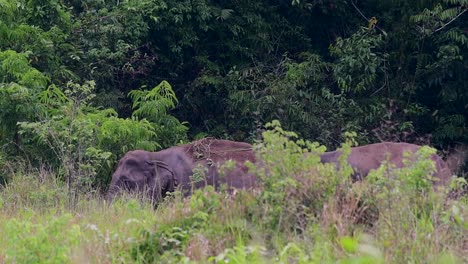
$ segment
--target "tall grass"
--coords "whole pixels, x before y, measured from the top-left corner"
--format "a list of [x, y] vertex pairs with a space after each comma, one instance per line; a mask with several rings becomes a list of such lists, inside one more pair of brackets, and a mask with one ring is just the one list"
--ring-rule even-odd
[[422, 150], [420, 161], [400, 170], [385, 165], [370, 175], [366, 181], [354, 183], [349, 178], [349, 168], [344, 164], [338, 168], [319, 163], [316, 153], [323, 151], [319, 146], [296, 139], [294, 135], [278, 129], [266, 134], [264, 142], [258, 146], [258, 153], [264, 162], [261, 168], [251, 168], [257, 173], [261, 183], [258, 189], [233, 193], [217, 192], [211, 187], [195, 191], [192, 196], [185, 198], [179, 193], [169, 196], [155, 208], [141, 197], [133, 196], [122, 197], [109, 204], [96, 193], [82, 193], [77, 204], [69, 206], [65, 185], [50, 171], [19, 170], [11, 175], [8, 184], [0, 190], [0, 263], [391, 263], [468, 263], [468, 197], [449, 199], [447, 190], [435, 190], [424, 183], [431, 168]]

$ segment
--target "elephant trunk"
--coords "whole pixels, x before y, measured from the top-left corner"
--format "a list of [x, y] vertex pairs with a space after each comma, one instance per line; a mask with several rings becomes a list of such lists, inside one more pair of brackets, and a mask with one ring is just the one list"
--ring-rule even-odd
[[147, 193], [147, 197], [151, 200], [151, 203], [156, 204], [162, 200], [166, 195], [168, 190], [167, 189], [166, 185], [168, 184], [168, 179], [164, 178], [161, 178], [157, 177], [159, 178], [154, 178], [150, 180], [150, 181], [146, 186], [147, 190], [143, 193]]
[[109, 188], [106, 194], [105, 193], [105, 198], [106, 202], [111, 203], [112, 203], [114, 199], [118, 196], [122, 189], [121, 187], [114, 183], [111, 183]]

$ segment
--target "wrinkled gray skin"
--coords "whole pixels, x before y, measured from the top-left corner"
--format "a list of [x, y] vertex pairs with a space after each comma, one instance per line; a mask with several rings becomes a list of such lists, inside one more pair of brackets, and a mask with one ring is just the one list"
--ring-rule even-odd
[[[119, 162], [116, 170], [113, 175], [108, 194], [108, 199], [112, 199], [117, 194], [122, 191], [128, 191], [144, 194], [155, 203], [159, 201], [169, 193], [175, 191], [176, 188], [180, 189], [184, 195], [188, 195], [193, 188], [199, 188], [205, 185], [213, 185], [216, 189], [220, 184], [225, 183], [231, 188], [249, 188], [255, 186], [256, 182], [255, 176], [247, 172], [248, 168], [243, 163], [248, 160], [255, 163], [255, 157], [250, 144], [224, 140], [211, 140], [206, 144], [209, 144], [211, 153], [208, 153], [209, 157], [207, 158], [194, 159], [199, 153], [195, 151], [194, 143], [175, 147], [156, 152], [151, 152], [140, 150], [131, 151], [124, 155]], [[193, 183], [191, 177], [192, 177], [194, 169], [200, 166], [205, 175], [204, 181]], [[235, 165], [231, 170], [220, 172], [218, 166], [228, 160], [233, 160]]]
[[[383, 143], [378, 143], [351, 148], [351, 153], [348, 157], [348, 164], [353, 168], [354, 172], [352, 176], [353, 180], [361, 180], [368, 175], [370, 171], [379, 168], [382, 163], [387, 160], [398, 168], [402, 168], [404, 166], [403, 161], [405, 158], [404, 153], [407, 152], [416, 153], [422, 146], [406, 143], [382, 142]], [[436, 168], [434, 175], [438, 180], [433, 183], [436, 185], [446, 185], [449, 181], [452, 175], [450, 170], [447, 165], [440, 156], [434, 154], [431, 156]], [[338, 164], [338, 160], [341, 155], [341, 151], [333, 151], [329, 152], [326, 152], [321, 155], [321, 163], [334, 163]]]
[[169, 153], [151, 152], [140, 150], [135, 150], [129, 152], [120, 160], [116, 170], [113, 175], [108, 194], [108, 198], [113, 198], [119, 191], [126, 191], [142, 193], [146, 193], [149, 198], [154, 201], [158, 201], [165, 196], [167, 192], [173, 192], [177, 184], [177, 179], [176, 175], [186, 175], [190, 173], [190, 169], [186, 166], [180, 166], [177, 164], [189, 164], [191, 161], [180, 151], [169, 151]]

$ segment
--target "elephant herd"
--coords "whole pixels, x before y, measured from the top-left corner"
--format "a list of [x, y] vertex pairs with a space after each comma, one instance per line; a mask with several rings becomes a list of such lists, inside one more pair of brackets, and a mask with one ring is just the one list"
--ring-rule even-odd
[[[212, 185], [216, 188], [225, 183], [228, 188], [246, 189], [255, 187], [257, 183], [256, 175], [249, 173], [249, 168], [245, 165], [246, 161], [258, 164], [252, 146], [248, 143], [207, 138], [187, 144], [173, 147], [156, 152], [137, 150], [128, 152], [121, 158], [113, 175], [107, 197], [112, 198], [123, 190], [136, 192], [148, 196], [155, 204], [169, 193], [179, 189], [187, 196], [195, 188], [200, 188], [206, 185]], [[406, 152], [415, 153], [421, 146], [405, 143], [384, 142], [352, 148], [347, 160], [354, 172], [352, 176], [354, 180], [362, 180], [371, 170], [376, 169], [385, 161], [393, 164], [398, 168], [402, 167]], [[440, 156], [433, 154], [431, 158], [435, 165], [434, 180], [434, 185], [447, 185], [452, 175], [450, 169]], [[341, 153], [340, 151], [332, 151], [321, 154], [321, 163], [337, 163]]]

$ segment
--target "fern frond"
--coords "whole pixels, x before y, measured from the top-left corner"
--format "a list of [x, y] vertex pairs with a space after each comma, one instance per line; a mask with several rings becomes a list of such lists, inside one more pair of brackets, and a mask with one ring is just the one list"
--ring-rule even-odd
[[167, 81], [162, 81], [161, 83], [149, 91], [139, 91], [135, 90], [130, 92], [129, 95], [133, 101], [133, 115], [143, 118], [144, 117], [150, 118], [152, 120], [156, 119], [162, 115], [166, 114], [168, 110], [175, 108], [177, 101], [175, 93], [170, 85]]
[[447, 21], [457, 16], [460, 11], [460, 8], [458, 7], [454, 7], [456, 8], [449, 8], [442, 11], [438, 14], [438, 18], [443, 21]]
[[444, 2], [449, 4], [456, 5], [465, 6], [463, 7], [468, 7], [468, 0], [444, 0]]
[[444, 33], [441, 38], [441, 41], [452, 41], [457, 43], [461, 46], [468, 47], [468, 36], [458, 28], [453, 28]]

